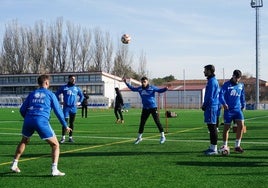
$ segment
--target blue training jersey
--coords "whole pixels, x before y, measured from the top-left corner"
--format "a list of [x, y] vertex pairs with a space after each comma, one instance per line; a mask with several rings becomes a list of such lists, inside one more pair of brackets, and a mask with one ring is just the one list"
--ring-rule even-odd
[[29, 118], [33, 116], [41, 116], [49, 120], [50, 118], [50, 114], [52, 109], [59, 120], [63, 127], [67, 127], [67, 124], [64, 118], [64, 116], [62, 110], [55, 94], [49, 90], [44, 88], [40, 88], [30, 93], [26, 99], [23, 103], [20, 109], [20, 111], [21, 115], [25, 118]]
[[215, 76], [211, 76], [213, 77], [208, 78], [208, 83], [207, 81], [206, 89], [205, 93], [203, 106], [206, 107], [214, 106], [218, 106], [219, 104], [219, 94], [220, 88], [217, 80]]
[[231, 109], [243, 109], [245, 106], [245, 98], [244, 85], [243, 83], [239, 83], [235, 84], [231, 82], [231, 80], [230, 80], [226, 82], [225, 82], [220, 91], [220, 102], [222, 105], [227, 104], [230, 110]]
[[142, 100], [143, 108], [148, 109], [153, 108], [157, 108], [156, 102], [155, 99], [155, 92], [162, 93], [168, 90], [166, 89], [168, 88], [157, 88], [156, 86], [150, 85], [148, 87], [144, 88], [141, 87], [143, 86], [135, 87], [131, 86], [130, 84], [126, 83], [127, 87], [132, 91], [137, 92], [139, 92], [140, 95]]
[[[78, 102], [82, 103], [84, 96], [81, 90], [78, 86], [74, 85], [71, 86], [67, 84], [65, 85], [60, 87], [56, 93], [56, 95], [58, 98], [59, 100], [59, 95], [62, 94], [63, 94], [63, 98], [64, 106], [72, 107], [76, 107], [77, 102]], [[77, 96], [79, 96], [79, 101], [77, 101]]]

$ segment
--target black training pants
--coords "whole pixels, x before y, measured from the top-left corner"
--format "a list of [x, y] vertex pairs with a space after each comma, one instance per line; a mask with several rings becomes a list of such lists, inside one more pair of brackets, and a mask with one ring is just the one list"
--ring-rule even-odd
[[159, 132], [164, 132], [162, 125], [160, 122], [159, 115], [157, 109], [157, 108], [144, 109], [143, 107], [142, 112], [140, 120], [139, 132], [140, 134], [143, 133], [145, 124], [150, 114], [152, 114], [152, 116], [158, 128]]

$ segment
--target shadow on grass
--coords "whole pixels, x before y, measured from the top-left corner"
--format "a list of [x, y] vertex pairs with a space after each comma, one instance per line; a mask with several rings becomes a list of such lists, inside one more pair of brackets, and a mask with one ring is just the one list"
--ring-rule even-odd
[[225, 162], [227, 161], [222, 162], [216, 161], [218, 162], [208, 161], [204, 162], [196, 161], [181, 161], [176, 163], [176, 164], [181, 166], [198, 166], [203, 167], [201, 166], [208, 167], [244, 167], [248, 168], [249, 167], [261, 167], [268, 166], [268, 163], [264, 164], [263, 162]]
[[15, 173], [10, 171], [8, 172], [4, 172], [0, 173], [0, 177], [3, 178], [17, 178], [32, 177], [47, 178], [56, 178], [51, 175], [47, 174], [43, 175], [29, 174]]
[[118, 156], [151, 156], [156, 155], [154, 156], [165, 155], [174, 155], [187, 154], [184, 152], [149, 152], [143, 151], [125, 152], [127, 151], [121, 152], [113, 152], [108, 151], [104, 152], [86, 152], [68, 153], [64, 153], [60, 155], [61, 158], [68, 157], [95, 157]]

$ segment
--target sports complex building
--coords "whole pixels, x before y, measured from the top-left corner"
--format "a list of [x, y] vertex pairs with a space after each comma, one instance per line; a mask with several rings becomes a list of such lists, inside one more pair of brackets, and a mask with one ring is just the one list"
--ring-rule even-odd
[[[115, 96], [115, 92], [114, 88], [117, 87], [121, 90], [124, 100], [125, 105], [127, 108], [134, 107], [140, 108], [142, 105], [139, 93], [130, 91], [122, 81], [122, 78], [103, 72], [86, 72], [80, 73], [59, 73], [51, 74], [50, 89], [54, 92], [62, 85], [67, 83], [69, 75], [76, 75], [76, 83], [82, 90], [86, 90], [89, 95], [89, 107], [96, 108], [107, 108], [112, 107]], [[19, 107], [27, 95], [32, 91], [38, 87], [37, 82], [38, 74], [21, 74], [19, 75], [0, 75], [0, 107]], [[203, 96], [205, 88], [205, 84], [201, 85], [195, 86], [171, 86], [167, 92], [162, 94], [156, 94], [158, 104], [160, 108], [168, 107], [171, 108], [200, 108], [203, 100]], [[140, 85], [140, 82], [134, 79], [128, 79], [127, 81], [134, 85]]]
[[[60, 73], [50, 74], [51, 78], [50, 83], [50, 90], [56, 92], [59, 87], [67, 83], [69, 75], [76, 75], [76, 83], [82, 90], [86, 90], [90, 97], [89, 100], [89, 107], [107, 107], [111, 106], [115, 96], [114, 88], [116, 87], [121, 88], [126, 87], [121, 78], [104, 72], [88, 72], [84, 73]], [[37, 84], [37, 79], [40, 74], [21, 74], [17, 75], [0, 75], [0, 107], [12, 107], [19, 106], [28, 94], [39, 86]], [[137, 80], [130, 79], [130, 82], [134, 84], [139, 84]]]
[[[114, 75], [103, 72], [71, 72], [67, 73], [57, 73], [51, 74], [50, 90], [54, 92], [62, 85], [67, 84], [69, 75], [76, 75], [76, 83], [82, 90], [86, 90], [89, 95], [89, 108], [106, 108], [113, 107], [113, 103], [115, 96], [115, 92], [114, 88], [117, 87], [121, 90], [122, 95], [124, 99], [125, 107], [141, 108], [142, 105], [139, 93], [130, 91], [122, 81], [122, 78]], [[192, 109], [200, 109], [203, 102], [207, 79], [201, 80], [177, 80], [167, 83], [170, 89], [166, 92], [161, 94], [156, 93], [156, 97], [159, 108], [169, 108]], [[32, 91], [38, 87], [37, 82], [38, 74], [27, 74], [11, 75], [5, 74], [7, 75], [0, 75], [0, 107], [19, 107], [27, 95]], [[246, 89], [254, 86], [255, 80], [248, 79], [244, 81]], [[140, 85], [140, 81], [131, 78], [127, 80], [132, 85]], [[267, 88], [268, 84], [264, 81], [260, 81], [261, 89]], [[261, 109], [268, 109], [268, 104], [261, 104]], [[222, 85], [225, 80], [219, 80], [219, 84]], [[163, 85], [158, 87], [164, 87]]]

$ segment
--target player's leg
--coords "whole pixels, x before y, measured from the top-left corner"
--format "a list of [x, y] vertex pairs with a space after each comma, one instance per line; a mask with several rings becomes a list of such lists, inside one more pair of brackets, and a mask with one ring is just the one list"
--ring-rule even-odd
[[147, 109], [142, 109], [142, 113], [140, 119], [140, 123], [139, 127], [138, 136], [135, 142], [134, 143], [134, 144], [138, 144], [141, 140], [142, 142], [142, 136], [144, 129], [145, 124], [150, 114], [150, 111]]
[[52, 165], [52, 176], [63, 176], [66, 174], [64, 173], [59, 171], [58, 168], [58, 163], [60, 151], [59, 143], [56, 137], [57, 136], [54, 136], [48, 139], [46, 139], [46, 140], [51, 147], [51, 151]]
[[27, 144], [30, 142], [30, 138], [34, 132], [35, 130], [34, 128], [35, 122], [32, 121], [35, 120], [31, 118], [29, 119], [26, 117], [24, 120], [22, 131], [22, 135], [23, 135], [20, 142], [17, 146], [14, 157], [12, 164], [10, 169], [14, 172], [19, 173], [20, 171], [20, 169], [18, 167], [18, 162], [25, 149]]
[[83, 104], [82, 107], [82, 119], [84, 116], [85, 106]]
[[217, 128], [216, 123], [217, 125], [217, 120], [218, 106], [211, 106], [211, 107], [206, 109], [204, 113], [205, 119], [206, 124], [207, 122], [207, 127], [209, 131], [210, 139], [210, 145], [208, 149], [204, 151], [205, 155], [214, 155], [218, 154], [217, 148], [218, 134]]
[[70, 113], [69, 127], [72, 129], [69, 133], [69, 142], [74, 142], [73, 137], [72, 138], [74, 129], [74, 123], [76, 115], [75, 113]]
[[210, 133], [210, 141], [211, 145], [217, 146], [218, 134], [217, 128], [216, 124], [207, 124], [208, 129]]
[[226, 146], [227, 148], [228, 144], [229, 132], [231, 124], [233, 120], [233, 113], [229, 110], [224, 110], [224, 123], [223, 136], [222, 134], [223, 138], [223, 146]]
[[166, 140], [163, 127], [160, 121], [159, 116], [157, 109], [158, 108], [153, 108], [155, 109], [151, 109], [151, 113], [155, 123], [156, 123], [156, 124], [161, 135], [160, 136], [160, 144], [163, 144]]
[[[65, 119], [65, 120], [69, 125], [69, 111], [70, 109], [66, 107], [63, 107], [63, 111]], [[60, 141], [61, 144], [65, 142], [65, 128], [62, 127], [62, 137]]]
[[118, 108], [116, 107], [114, 108], [114, 112], [116, 119], [116, 123], [119, 123], [120, 121], [118, 113]]
[[87, 118], [87, 115], [88, 109], [86, 104], [84, 108], [85, 108], [85, 118]]
[[13, 161], [10, 170], [11, 168], [11, 171], [18, 173], [20, 172], [20, 169], [18, 167], [18, 162], [25, 149], [26, 145], [30, 142], [30, 138], [28, 138], [24, 136], [22, 136], [22, 138], [20, 142], [17, 146]]
[[243, 153], [244, 152], [240, 145], [241, 143], [242, 138], [243, 134], [244, 126], [244, 117], [242, 111], [237, 111], [235, 117], [236, 122], [237, 126], [236, 136], [235, 147], [235, 152], [239, 153]]
[[120, 121], [121, 119], [120, 123], [124, 123], [124, 122], [121, 106], [119, 109], [118, 107], [118, 112], [120, 117]]
[[51, 170], [53, 176], [61, 176], [65, 175], [65, 174], [59, 171], [57, 167], [58, 163], [59, 157], [60, 152], [59, 143], [55, 134], [51, 126], [50, 125], [49, 121], [47, 121], [47, 119], [38, 118], [40, 119], [37, 122], [36, 131], [39, 135], [42, 140], [44, 140], [50, 145], [51, 149], [52, 168], [52, 172]]

